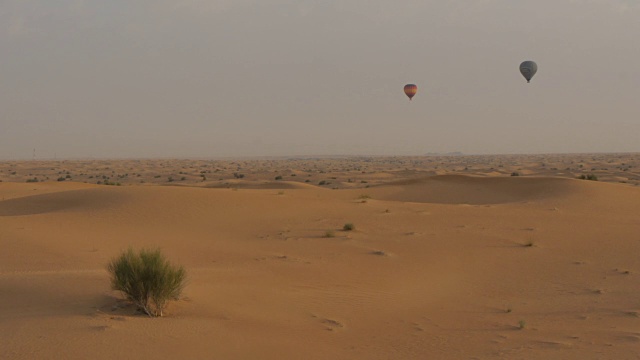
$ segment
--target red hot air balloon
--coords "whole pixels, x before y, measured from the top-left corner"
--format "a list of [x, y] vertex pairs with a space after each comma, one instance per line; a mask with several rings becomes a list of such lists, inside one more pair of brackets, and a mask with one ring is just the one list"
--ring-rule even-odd
[[414, 97], [417, 92], [418, 87], [414, 84], [408, 84], [404, 86], [404, 93], [408, 96], [410, 100]]

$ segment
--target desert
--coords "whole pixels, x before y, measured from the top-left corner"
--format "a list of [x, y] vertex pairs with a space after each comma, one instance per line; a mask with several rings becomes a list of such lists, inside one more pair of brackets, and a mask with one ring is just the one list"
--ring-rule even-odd
[[640, 91], [640, 0], [437, 1], [341, 0], [59, 0], [0, 0], [0, 360], [80, 359], [353, 360], [540, 360], [640, 360]]
[[[126, 159], [0, 161], [0, 328], [3, 335], [0, 359], [63, 358], [67, 359], [158, 358], [223, 359], [544, 359], [635, 359], [640, 348], [639, 238], [640, 230], [640, 155], [634, 153], [600, 154], [374, 157], [319, 157], [239, 159]], [[140, 313], [110, 288], [106, 262], [125, 248], [159, 248], [171, 261], [186, 267], [189, 281], [179, 300], [170, 303], [164, 317], [152, 318]], [[593, 173], [598, 182], [579, 178]]]

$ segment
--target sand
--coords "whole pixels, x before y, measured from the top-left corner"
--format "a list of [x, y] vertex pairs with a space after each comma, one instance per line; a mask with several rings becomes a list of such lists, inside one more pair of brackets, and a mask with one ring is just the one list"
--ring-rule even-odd
[[[638, 154], [600, 155], [549, 156], [542, 167], [536, 157], [494, 157], [472, 165], [480, 170], [469, 171], [469, 158], [441, 157], [448, 170], [433, 169], [432, 158], [373, 158], [246, 160], [231, 167], [231, 159], [201, 167], [210, 160], [134, 160], [45, 162], [0, 162], [0, 331], [3, 335], [0, 359], [101, 359], [128, 358], [255, 359], [637, 359], [640, 350], [640, 187], [636, 187]], [[128, 247], [159, 247], [170, 260], [187, 268], [189, 282], [180, 300], [169, 304], [165, 318], [151, 318], [141, 315], [110, 288], [106, 262]], [[563, 176], [544, 169], [571, 163], [595, 168], [584, 160], [593, 158], [608, 165], [611, 170], [597, 170], [600, 181], [577, 180], [578, 172]], [[128, 172], [120, 187], [89, 183], [88, 177], [112, 171], [109, 182]], [[162, 162], [165, 167], [161, 176], [184, 176], [193, 180], [158, 181]], [[25, 183], [30, 173], [43, 178], [50, 171], [50, 181]], [[51, 176], [68, 171], [73, 177], [61, 182]], [[356, 225], [353, 231], [341, 230], [346, 222]], [[246, 176], [232, 176], [239, 168]]]

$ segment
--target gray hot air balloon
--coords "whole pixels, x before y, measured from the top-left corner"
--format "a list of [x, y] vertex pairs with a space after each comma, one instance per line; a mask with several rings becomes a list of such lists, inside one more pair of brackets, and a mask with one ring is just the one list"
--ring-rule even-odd
[[528, 83], [529, 83], [533, 76], [536, 74], [537, 70], [537, 64], [533, 61], [525, 61], [521, 63], [519, 68], [522, 75], [524, 76]]

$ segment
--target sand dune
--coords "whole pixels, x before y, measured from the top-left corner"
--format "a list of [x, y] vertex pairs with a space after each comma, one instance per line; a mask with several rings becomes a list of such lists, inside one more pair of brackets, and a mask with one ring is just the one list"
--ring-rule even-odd
[[576, 181], [562, 178], [502, 177], [475, 177], [460, 175], [442, 175], [425, 178], [396, 181], [383, 186], [384, 190], [380, 191], [382, 199], [400, 201], [452, 204], [470, 204], [477, 205], [532, 201], [547, 198], [562, 197], [575, 191], [580, 184]]
[[[333, 190], [307, 184], [251, 180], [230, 188], [175, 186], [100, 186], [68, 182], [37, 184], [0, 183], [0, 303], [1, 359], [63, 358], [74, 359], [148, 358], [239, 359], [255, 358], [356, 359], [542, 359], [637, 358], [640, 340], [639, 240], [640, 189], [626, 185], [543, 177], [472, 177], [447, 175], [400, 180], [368, 188]], [[126, 247], [160, 247], [170, 259], [187, 267], [190, 282], [181, 300], [169, 306], [167, 318], [151, 319], [139, 315], [110, 289], [104, 265]], [[355, 231], [341, 231], [346, 222], [355, 224]]]
[[96, 188], [92, 189], [81, 189], [25, 196], [10, 199], [0, 202], [0, 216], [15, 216], [41, 214], [62, 211], [74, 211], [78, 212], [112, 205], [124, 200], [124, 194], [111, 192], [105, 189]]
[[212, 184], [205, 186], [208, 188], [224, 188], [247, 189], [301, 189], [313, 187], [313, 185], [306, 184], [297, 182], [277, 181], [245, 181], [240, 180], [236, 181], [229, 181], [222, 183], [216, 184]]

